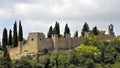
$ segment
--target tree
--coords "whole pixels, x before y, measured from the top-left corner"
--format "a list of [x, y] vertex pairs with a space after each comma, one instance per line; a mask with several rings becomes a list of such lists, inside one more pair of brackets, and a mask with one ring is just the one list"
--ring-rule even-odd
[[18, 46], [18, 42], [17, 29], [17, 22], [15, 21], [13, 29], [13, 46], [16, 47]]
[[93, 31], [94, 36], [95, 35], [98, 35], [98, 31], [96, 26], [95, 26], [92, 31]]
[[2, 46], [0, 41], [0, 50], [2, 50]]
[[9, 39], [8, 43], [11, 47], [12, 43], [12, 32], [10, 28], [9, 33]]
[[59, 38], [60, 36], [60, 27], [58, 22], [57, 21], [53, 30], [54, 34], [57, 34]]
[[3, 33], [2, 41], [3, 49], [7, 46], [8, 42], [7, 31], [7, 30], [8, 29], [4, 28]]
[[12, 68], [12, 64], [11, 59], [8, 52], [7, 48], [5, 47], [3, 51], [3, 52], [2, 56], [0, 60], [1, 60], [0, 63], [0, 68], [2, 67], [3, 68]]
[[78, 37], [78, 31], [76, 31], [74, 35], [74, 37]]
[[48, 32], [48, 38], [51, 38], [53, 33], [53, 29], [51, 25]]
[[84, 36], [84, 32], [89, 32], [90, 30], [89, 31], [89, 26], [86, 21], [84, 25], [83, 24], [82, 33], [81, 31], [82, 36]]
[[23, 32], [22, 28], [21, 21], [19, 21], [19, 41], [23, 41]]
[[65, 25], [64, 36], [67, 34], [70, 34], [70, 30], [68, 26], [68, 24]]
[[59, 38], [60, 36], [60, 27], [58, 22], [57, 27], [57, 32]]

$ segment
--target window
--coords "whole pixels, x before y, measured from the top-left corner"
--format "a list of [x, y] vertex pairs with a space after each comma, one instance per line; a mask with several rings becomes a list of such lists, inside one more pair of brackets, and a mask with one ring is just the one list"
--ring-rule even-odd
[[34, 41], [33, 37], [31, 40]]
[[40, 37], [40, 42], [42, 40]]

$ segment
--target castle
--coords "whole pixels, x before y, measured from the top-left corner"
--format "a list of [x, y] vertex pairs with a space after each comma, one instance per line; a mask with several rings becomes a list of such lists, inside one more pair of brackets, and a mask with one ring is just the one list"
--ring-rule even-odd
[[[57, 34], [52, 35], [52, 38], [46, 38], [44, 34], [43, 33], [35, 32], [33, 33], [29, 33], [28, 39], [27, 43], [24, 44], [21, 42], [18, 43], [18, 47], [13, 48], [9, 48], [9, 51], [8, 49], [11, 58], [18, 58], [22, 56], [25, 56], [27, 53], [27, 55], [30, 54], [36, 54], [44, 50], [45, 49], [57, 50], [60, 49], [71, 49], [77, 47], [82, 41], [83, 37], [73, 37], [72, 39], [70, 32], [69, 34], [65, 34], [67, 35], [63, 38], [60, 37], [60, 39]], [[103, 41], [108, 40], [113, 40], [115, 37], [113, 29], [113, 25], [111, 23], [108, 28], [108, 32], [109, 34], [107, 35], [103, 35], [97, 37], [101, 38], [99, 39]], [[85, 33], [84, 37], [88, 37], [90, 34], [90, 32], [85, 32]]]

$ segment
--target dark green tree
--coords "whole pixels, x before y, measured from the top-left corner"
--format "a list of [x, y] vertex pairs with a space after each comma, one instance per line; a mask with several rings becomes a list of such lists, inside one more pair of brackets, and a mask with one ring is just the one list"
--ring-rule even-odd
[[78, 31], [76, 31], [74, 35], [74, 37], [78, 37]]
[[51, 38], [53, 33], [53, 29], [51, 25], [48, 32], [48, 38]]
[[8, 43], [11, 47], [12, 43], [12, 30], [10, 28], [9, 33], [9, 38]]
[[21, 23], [21, 21], [19, 21], [19, 41], [23, 41], [23, 31]]
[[57, 32], [59, 38], [60, 36], [60, 27], [58, 22], [57, 24]]
[[15, 21], [13, 29], [13, 46], [16, 47], [18, 46], [18, 42], [17, 29], [17, 22]]
[[7, 47], [5, 47], [3, 57], [2, 62], [3, 68], [12, 68], [12, 64], [11, 59], [8, 52]]
[[68, 24], [65, 25], [64, 36], [67, 34], [70, 34], [70, 30], [68, 26]]
[[0, 41], [0, 50], [2, 50], [2, 45]]
[[94, 35], [98, 35], [98, 30], [96, 26], [93, 28], [93, 33]]
[[58, 22], [57, 21], [53, 30], [53, 33], [58, 35], [59, 38], [60, 36], [60, 27]]
[[5, 27], [3, 31], [2, 43], [3, 49], [7, 46], [8, 42], [7, 29]]
[[82, 36], [84, 36], [84, 32], [89, 32], [90, 30], [89, 31], [89, 26], [86, 21], [84, 25], [83, 24], [82, 33], [81, 31]]

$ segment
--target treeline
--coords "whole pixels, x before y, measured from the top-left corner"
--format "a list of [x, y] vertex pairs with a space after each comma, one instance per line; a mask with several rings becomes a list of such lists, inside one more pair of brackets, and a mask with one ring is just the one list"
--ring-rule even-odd
[[[10, 48], [13, 47], [17, 47], [18, 45], [18, 41], [21, 41], [22, 43], [23, 39], [23, 31], [21, 23], [21, 21], [19, 21], [19, 30], [17, 33], [17, 21], [15, 21], [13, 28], [13, 33], [11, 29], [9, 30], [9, 34], [8, 36], [8, 31], [5, 27], [3, 30], [2, 43], [2, 45], [0, 42], [0, 68], [13, 68], [12, 61], [10, 57], [8, 51], [9, 53], [8, 49], [10, 46]], [[18, 34], [18, 32], [19, 32], [19, 33]]]
[[[83, 39], [82, 44], [81, 44], [77, 47], [75, 49], [67, 50], [53, 50], [53, 51], [45, 49], [44, 51], [39, 54], [38, 54], [31, 56], [29, 55], [25, 57], [21, 57], [20, 59], [16, 60], [12, 60], [11, 62], [12, 66], [10, 67], [15, 68], [119, 68], [120, 66], [120, 37], [116, 38], [113, 40], [100, 41], [96, 36], [91, 36], [89, 37], [85, 37], [87, 38]], [[4, 66], [2, 65], [0, 64], [0, 66]], [[8, 65], [10, 64], [9, 62]]]
[[[56, 22], [55, 25], [54, 29], [51, 25], [48, 32], [48, 36], [47, 34], [48, 38], [51, 38], [53, 34], [54, 34], [58, 35], [59, 39], [61, 35], [60, 34], [60, 27], [58, 22]], [[66, 24], [65, 27], [64, 34], [64, 38], [66, 34], [70, 34], [70, 30], [68, 26], [68, 24]]]
[[1, 46], [3, 50], [4, 48], [5, 50], [6, 46], [13, 47], [17, 47], [18, 45], [18, 41], [23, 41], [23, 31], [21, 23], [21, 21], [19, 21], [19, 30], [17, 30], [17, 21], [15, 21], [13, 28], [13, 32], [10, 28], [9, 32], [9, 36], [8, 34], [8, 31], [5, 27], [3, 30], [2, 42], [2, 46]]
[[[58, 36], [59, 38], [63, 36], [64, 37], [67, 35], [65, 34], [70, 34], [70, 29], [67, 23], [65, 26], [64, 31], [64, 35], [61, 35], [60, 33], [60, 29], [59, 22], [56, 22], [54, 28], [51, 26], [50, 26], [47, 36], [49, 38], [51, 38], [53, 34], [59, 35]], [[105, 33], [105, 31], [102, 31], [98, 30], [97, 26], [93, 27], [92, 31], [91, 29], [90, 31], [89, 26], [87, 23], [86, 21], [82, 28], [81, 32], [81, 36], [84, 36], [85, 34], [85, 32], [90, 32], [90, 35], [104, 35]], [[78, 37], [78, 30], [76, 30], [74, 34], [74, 37]]]

